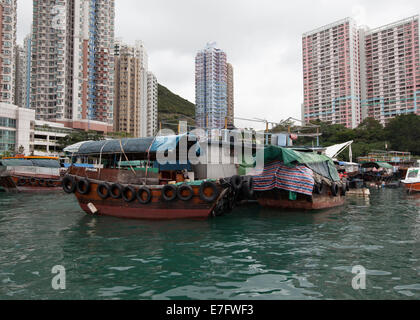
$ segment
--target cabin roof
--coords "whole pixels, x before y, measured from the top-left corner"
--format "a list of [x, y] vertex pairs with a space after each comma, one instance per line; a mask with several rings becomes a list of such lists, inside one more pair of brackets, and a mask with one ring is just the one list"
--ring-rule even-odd
[[152, 153], [175, 150], [182, 138], [187, 136], [187, 134], [181, 134], [183, 135], [160, 136], [156, 137], [136, 138], [114, 139], [110, 140], [92, 141], [86, 142], [81, 145], [75, 155], [88, 155], [111, 154], [119, 154], [123, 153], [127, 154], [140, 153], [147, 153], [148, 151]]

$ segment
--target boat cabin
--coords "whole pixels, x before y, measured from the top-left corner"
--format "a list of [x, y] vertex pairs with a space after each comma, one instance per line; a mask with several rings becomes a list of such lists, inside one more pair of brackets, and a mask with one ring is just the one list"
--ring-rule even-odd
[[411, 181], [416, 182], [414, 181], [420, 182], [420, 167], [418, 168], [409, 168], [406, 176], [405, 181]]
[[151, 185], [163, 185], [172, 182], [188, 182], [207, 179], [218, 179], [222, 177], [237, 175], [244, 154], [239, 155], [236, 151], [234, 143], [208, 140], [201, 141], [190, 134], [152, 137], [144, 138], [134, 138], [115, 140], [90, 141], [79, 145], [77, 149], [73, 148], [70, 155], [74, 169], [81, 168], [83, 163], [90, 164], [85, 170], [92, 173], [96, 172], [105, 179], [108, 174], [118, 175], [118, 181], [136, 183], [145, 183]]

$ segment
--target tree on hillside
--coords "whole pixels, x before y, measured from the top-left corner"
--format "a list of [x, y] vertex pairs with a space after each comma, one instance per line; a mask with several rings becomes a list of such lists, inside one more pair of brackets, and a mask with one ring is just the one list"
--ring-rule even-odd
[[416, 155], [420, 155], [420, 116], [413, 114], [407, 115], [401, 115], [394, 118], [390, 120], [385, 129], [385, 135], [387, 140], [390, 144], [390, 148], [396, 151], [403, 151], [410, 152]]

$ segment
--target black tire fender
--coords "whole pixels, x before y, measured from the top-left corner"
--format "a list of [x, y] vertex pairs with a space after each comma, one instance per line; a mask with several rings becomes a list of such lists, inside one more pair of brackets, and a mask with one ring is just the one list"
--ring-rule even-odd
[[333, 182], [331, 186], [331, 192], [334, 197], [338, 196], [339, 190], [338, 184], [334, 182]]
[[248, 176], [246, 177], [245, 177], [243, 182], [242, 189], [243, 194], [248, 198], [252, 198], [254, 195], [254, 185], [253, 178], [254, 177]]
[[237, 175], [235, 175], [231, 177], [230, 182], [232, 186], [235, 190], [239, 190], [241, 189], [243, 184], [243, 180], [241, 176]]
[[321, 183], [319, 183], [315, 182], [314, 187], [314, 193], [317, 194], [321, 194], [323, 190], [323, 183], [321, 180]]
[[84, 178], [77, 181], [77, 192], [83, 195], [85, 195], [89, 193], [90, 191], [91, 184], [89, 180], [86, 178]]
[[[120, 184], [116, 183], [117, 184], [112, 184], [110, 188], [110, 194], [113, 199], [120, 199], [122, 196], [123, 191], [123, 187]], [[116, 194], [115, 191], [118, 191]]]
[[[167, 202], [175, 200], [177, 196], [177, 186], [168, 184], [163, 187], [161, 193], [162, 191], [162, 196], [163, 200], [167, 201]], [[168, 191], [172, 191], [172, 195], [169, 196], [167, 193]]]
[[[177, 188], [177, 195], [179, 199], [183, 201], [187, 201], [191, 200], [194, 194], [193, 188], [189, 185], [187, 184], [183, 184]], [[188, 195], [184, 196], [183, 193], [186, 191], [188, 191]]]
[[[150, 202], [152, 197], [152, 195], [150, 189], [147, 187], [140, 187], [137, 191], [136, 196], [138, 201], [142, 204], [146, 204]], [[145, 193], [147, 194], [147, 198], [145, 199], [144, 200], [142, 196], [144, 192]]]
[[109, 198], [110, 194], [110, 186], [106, 183], [102, 183], [98, 185], [97, 189], [97, 193], [100, 198], [104, 200], [108, 198]]
[[[199, 194], [201, 200], [211, 203], [217, 199], [220, 193], [220, 192], [217, 187], [217, 186], [214, 182], [210, 181], [204, 181], [200, 186]], [[210, 196], [207, 196], [204, 192], [206, 188], [212, 188], [213, 192], [214, 193]]]
[[344, 182], [341, 187], [341, 195], [345, 196], [347, 192], [347, 190], [346, 183]]
[[[125, 202], [133, 202], [136, 198], [136, 191], [134, 187], [130, 186], [127, 186], [123, 188], [122, 193], [122, 198], [123, 198]], [[131, 196], [127, 195], [130, 193], [131, 193]]]
[[74, 177], [70, 176], [65, 176], [62, 181], [62, 186], [64, 191], [69, 194], [74, 193], [76, 189], [76, 182]]
[[53, 187], [54, 185], [54, 181], [52, 180], [46, 180], [45, 184], [46, 184], [47, 187]]
[[26, 185], [27, 181], [25, 178], [19, 178], [17, 182], [18, 187], [19, 186], [23, 186]]

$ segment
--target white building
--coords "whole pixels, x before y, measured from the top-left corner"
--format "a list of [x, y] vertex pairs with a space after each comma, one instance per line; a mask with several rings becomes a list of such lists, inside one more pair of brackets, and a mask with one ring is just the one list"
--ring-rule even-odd
[[148, 99], [147, 104], [147, 136], [154, 136], [157, 132], [158, 124], [158, 82], [156, 76], [152, 73], [148, 71], [148, 76], [147, 87], [148, 91], [147, 96]]
[[58, 156], [61, 151], [61, 149], [58, 143], [58, 139], [63, 138], [72, 133], [75, 130], [66, 127], [62, 124], [54, 122], [50, 122], [35, 120], [35, 110], [19, 107], [15, 105], [0, 103], [0, 154], [5, 152], [14, 153], [22, 153], [26, 155], [47, 156]]
[[6, 152], [14, 153], [19, 151], [22, 146], [25, 154], [30, 154], [33, 150], [33, 145], [31, 142], [31, 136], [33, 136], [34, 129], [35, 111], [30, 109], [20, 108], [14, 105], [5, 103], [0, 103], [0, 154]]
[[34, 155], [39, 156], [59, 156], [62, 150], [58, 142], [59, 139], [67, 136], [73, 132], [74, 130], [66, 127], [60, 123], [50, 122], [35, 120], [34, 134], [33, 141], [30, 142], [33, 147]]

